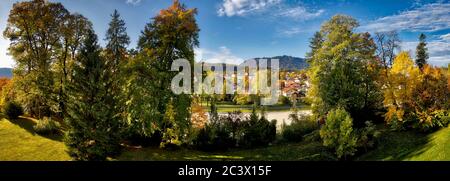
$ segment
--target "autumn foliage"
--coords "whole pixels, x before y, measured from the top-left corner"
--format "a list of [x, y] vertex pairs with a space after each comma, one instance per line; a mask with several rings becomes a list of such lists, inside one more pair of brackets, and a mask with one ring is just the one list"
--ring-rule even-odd
[[388, 79], [385, 86], [384, 93], [384, 106], [388, 109], [385, 118], [387, 123], [397, 129], [401, 129], [411, 127], [423, 130], [428, 130], [437, 127], [441, 127], [447, 124], [449, 102], [449, 90], [447, 87], [447, 76], [444, 75], [439, 68], [436, 68], [429, 65], [424, 65], [422, 71], [416, 66], [407, 52], [401, 52], [395, 59], [393, 65], [388, 71]]

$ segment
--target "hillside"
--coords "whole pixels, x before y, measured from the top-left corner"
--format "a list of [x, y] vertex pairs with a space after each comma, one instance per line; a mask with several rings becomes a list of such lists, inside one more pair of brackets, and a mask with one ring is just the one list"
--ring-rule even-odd
[[0, 68], [0, 77], [6, 77], [11, 78], [12, 76], [12, 69], [10, 68]]
[[[283, 56], [267, 57], [262, 57], [254, 58], [258, 63], [260, 59], [267, 59], [269, 65], [271, 59], [278, 59], [279, 61], [279, 63], [280, 69], [285, 70], [291, 70], [289, 71], [295, 70], [299, 70], [304, 69], [308, 67], [308, 65], [305, 59], [303, 58], [296, 57], [284, 55]], [[250, 61], [248, 60], [247, 60], [245, 61]]]

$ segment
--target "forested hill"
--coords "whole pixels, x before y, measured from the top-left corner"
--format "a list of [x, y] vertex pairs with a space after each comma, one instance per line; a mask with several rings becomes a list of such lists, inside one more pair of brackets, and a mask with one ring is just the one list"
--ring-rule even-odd
[[12, 69], [10, 68], [0, 68], [0, 77], [6, 77], [11, 78], [12, 76]]
[[[303, 58], [296, 57], [284, 55], [283, 56], [267, 57], [258, 58], [254, 58], [258, 63], [260, 59], [266, 59], [268, 60], [268, 64], [270, 64], [270, 60], [273, 59], [278, 59], [279, 61], [279, 63], [280, 69], [285, 70], [299, 70], [304, 69], [308, 67], [308, 65], [305, 59]], [[247, 61], [249, 61], [248, 59]]]

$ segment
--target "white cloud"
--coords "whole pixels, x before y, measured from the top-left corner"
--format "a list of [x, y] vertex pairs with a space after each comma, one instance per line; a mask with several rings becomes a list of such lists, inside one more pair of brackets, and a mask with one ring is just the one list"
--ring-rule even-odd
[[133, 5], [137, 5], [143, 0], [127, 0], [126, 3], [129, 4]]
[[278, 35], [280, 35], [284, 37], [291, 37], [298, 34], [305, 31], [303, 31], [303, 30], [297, 27], [293, 27], [293, 28], [284, 29], [280, 30], [278, 30]]
[[383, 17], [373, 21], [366, 25], [361, 27], [362, 30], [369, 31], [387, 31], [396, 30], [401, 31], [403, 30], [417, 32], [421, 31], [424, 32], [431, 32], [450, 28], [450, 3], [434, 3], [432, 4], [428, 4], [412, 9], [413, 10], [404, 11], [396, 15], [389, 16]]
[[236, 16], [242, 16], [258, 11], [264, 10], [270, 6], [272, 6], [281, 2], [281, 0], [223, 0], [222, 4], [219, 8], [217, 12], [219, 16], [229, 16], [227, 17]]
[[221, 46], [218, 51], [212, 51], [207, 49], [197, 48], [194, 50], [195, 56], [195, 60], [198, 62], [202, 62], [200, 61], [211, 63], [220, 63], [235, 64], [239, 64], [241, 63], [245, 60], [241, 58], [232, 54], [231, 50], [229, 49], [225, 46]]
[[[429, 55], [429, 59], [428, 62], [433, 65], [440, 66], [445, 66], [449, 64], [450, 62], [450, 34], [448, 34], [440, 36], [440, 39], [427, 42], [427, 46]], [[401, 46], [402, 50], [409, 51], [414, 58], [415, 54], [416, 48], [419, 42], [415, 41], [413, 42], [403, 42]]]
[[312, 19], [318, 17], [324, 13], [326, 11], [322, 9], [312, 12], [308, 11], [305, 7], [299, 6], [298, 7], [286, 8], [282, 10], [282, 11], [278, 13], [278, 16], [283, 17], [287, 17], [292, 18], [298, 20], [307, 20]]
[[0, 67], [10, 67], [10, 68], [14, 66], [14, 62], [11, 56], [7, 55], [7, 50], [9, 46], [9, 41], [5, 39], [1, 38], [0, 39]]
[[302, 21], [309, 20], [317, 17], [323, 14], [326, 11], [322, 9], [316, 11], [310, 10], [303, 6], [299, 5], [294, 6], [284, 3], [283, 0], [223, 0], [217, 12], [218, 16], [225, 16], [229, 17], [238, 16], [245, 16], [258, 14], [259, 15], [263, 13], [269, 16], [279, 18], [289, 18]]
[[443, 40], [448, 41], [450, 42], [450, 33], [447, 34], [443, 35], [442, 35], [439, 37]]

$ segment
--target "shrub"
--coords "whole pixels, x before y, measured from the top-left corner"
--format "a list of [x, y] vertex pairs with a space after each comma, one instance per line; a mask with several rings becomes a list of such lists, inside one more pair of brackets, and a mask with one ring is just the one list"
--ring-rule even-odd
[[236, 140], [232, 137], [224, 124], [216, 123], [218, 124], [207, 124], [202, 128], [198, 132], [196, 137], [193, 142], [194, 146], [195, 147], [200, 150], [207, 151], [212, 151], [225, 150], [232, 147], [236, 146]]
[[43, 135], [51, 134], [55, 134], [59, 133], [60, 128], [60, 124], [56, 121], [52, 120], [51, 118], [45, 117], [44, 118], [38, 121], [38, 122], [33, 128], [36, 133]]
[[265, 146], [272, 142], [276, 137], [276, 120], [269, 121], [263, 116], [259, 117], [254, 111], [250, 118], [244, 119], [240, 112], [235, 112], [229, 113], [225, 116], [221, 116], [217, 122], [210, 122], [197, 132], [195, 138], [192, 142], [197, 149], [208, 151], [224, 150], [235, 147], [248, 147]]
[[373, 148], [375, 145], [376, 138], [378, 138], [380, 134], [380, 132], [376, 130], [376, 126], [371, 122], [370, 121], [366, 121], [365, 124], [366, 126], [357, 131], [359, 136], [357, 145], [359, 146], [357, 147], [363, 147], [365, 150], [367, 152], [369, 148]]
[[323, 141], [323, 145], [334, 149], [337, 156], [340, 160], [343, 156], [345, 160], [347, 156], [352, 156], [356, 151], [357, 142], [357, 138], [354, 132], [352, 127], [353, 121], [351, 117], [348, 112], [341, 108], [330, 111], [327, 117], [325, 125], [320, 129], [320, 135]]
[[253, 147], [266, 146], [273, 141], [276, 137], [276, 120], [268, 121], [265, 116], [265, 108], [261, 109], [260, 117], [256, 112], [256, 106], [254, 106], [250, 117], [245, 120], [242, 124], [242, 137], [238, 138], [238, 142], [240, 146], [247, 147]]
[[253, 147], [266, 146], [270, 143], [275, 140], [276, 136], [276, 120], [273, 120], [270, 122], [266, 119], [263, 116], [261, 119], [257, 120], [247, 120], [244, 128], [243, 135], [242, 139], [240, 141], [240, 145], [246, 147]]
[[318, 128], [318, 126], [316, 122], [311, 119], [311, 117], [307, 116], [301, 116], [296, 120], [292, 120], [291, 124], [288, 125], [284, 124], [282, 126], [282, 133], [281, 133], [283, 140], [288, 141], [293, 141], [291, 142], [297, 141], [301, 141], [305, 135], [306, 135], [312, 132]]
[[282, 96], [281, 99], [281, 103], [284, 105], [291, 105], [292, 104], [290, 98], [286, 96]]
[[11, 119], [16, 119], [20, 116], [23, 115], [23, 109], [21, 105], [17, 103], [13, 102], [7, 102], [4, 108], [4, 111], [8, 118]]
[[450, 122], [450, 112], [446, 110], [435, 110], [437, 111], [430, 112], [430, 113], [426, 111], [422, 112], [418, 112], [416, 113], [417, 117], [416, 116], [417, 121], [414, 122], [417, 123], [412, 126], [422, 131], [428, 131], [443, 127], [447, 127], [447, 126]]

